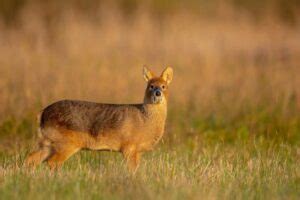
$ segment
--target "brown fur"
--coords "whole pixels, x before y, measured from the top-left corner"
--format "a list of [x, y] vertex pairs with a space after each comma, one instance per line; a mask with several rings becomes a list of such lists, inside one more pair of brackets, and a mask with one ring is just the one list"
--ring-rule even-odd
[[[143, 104], [105, 104], [82, 101], [66, 100], [60, 101], [50, 105], [43, 110], [39, 119], [41, 136], [37, 150], [30, 154], [24, 164], [35, 166], [46, 160], [52, 170], [62, 165], [62, 163], [75, 153], [82, 149], [97, 150], [106, 150], [122, 152], [127, 162], [130, 169], [135, 171], [139, 164], [140, 157], [143, 152], [151, 150], [159, 141], [163, 135], [167, 113], [167, 106], [168, 86], [172, 79], [173, 73], [172, 68], [166, 68], [160, 77], [155, 77], [152, 72], [144, 67], [144, 77], [148, 84], [146, 90]], [[155, 93], [154, 89], [162, 92], [161, 97], [157, 103], [154, 99]]]

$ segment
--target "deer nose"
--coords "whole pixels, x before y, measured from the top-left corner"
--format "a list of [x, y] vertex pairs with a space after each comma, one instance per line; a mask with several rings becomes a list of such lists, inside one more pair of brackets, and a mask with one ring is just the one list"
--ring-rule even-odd
[[155, 91], [155, 96], [159, 96], [157, 97], [161, 96], [161, 92], [158, 90]]

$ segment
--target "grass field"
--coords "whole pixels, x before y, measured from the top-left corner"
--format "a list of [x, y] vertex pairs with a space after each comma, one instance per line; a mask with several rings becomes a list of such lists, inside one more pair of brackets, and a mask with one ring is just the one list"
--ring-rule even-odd
[[[154, 152], [145, 154], [140, 168], [136, 174], [132, 175], [128, 173], [122, 156], [117, 153], [109, 152], [82, 152], [76, 155], [66, 162], [62, 170], [53, 173], [44, 165], [33, 171], [22, 168], [22, 163], [32, 141], [29, 135], [35, 125], [30, 121], [16, 122], [7, 122], [1, 128], [1, 132], [16, 128], [21, 136], [14, 135], [6, 143], [2, 141], [0, 160], [0, 193], [2, 199], [94, 199], [181, 199], [185, 198], [194, 199], [298, 199], [300, 195], [300, 150], [299, 146], [300, 136], [299, 132], [300, 128], [299, 118], [288, 116], [282, 117], [280, 113], [269, 113], [262, 111], [247, 115], [229, 122], [224, 119], [193, 117], [186, 119], [182, 113], [171, 113], [180, 117], [170, 117], [167, 132], [167, 136]], [[187, 125], [180, 124], [184, 120]]]
[[[196, 15], [182, 8], [163, 16], [150, 12], [144, 7], [137, 8], [134, 14], [126, 16], [112, 5], [100, 8], [92, 15], [83, 15], [72, 9], [67, 9], [54, 18], [48, 17], [55, 11], [43, 12], [38, 5], [28, 5], [20, 12], [18, 24], [8, 26], [0, 20], [0, 199], [300, 199], [300, 193], [300, 31], [300, 25], [296, 14], [293, 24], [286, 24], [274, 17], [271, 12], [261, 16], [259, 22], [222, 4], [218, 9], [219, 15], [215, 17]], [[34, 171], [22, 167], [24, 158], [33, 147], [36, 140], [36, 115], [44, 106], [64, 98], [116, 103], [134, 103], [142, 101], [145, 84], [142, 77], [142, 64], [147, 64], [157, 72], [168, 65], [174, 67], [174, 80], [171, 84], [167, 125], [163, 139], [153, 152], [145, 153], [140, 167], [135, 175], [129, 174], [121, 155], [113, 152], [95, 152], [83, 151], [68, 160], [60, 171], [51, 172], [44, 164]]]

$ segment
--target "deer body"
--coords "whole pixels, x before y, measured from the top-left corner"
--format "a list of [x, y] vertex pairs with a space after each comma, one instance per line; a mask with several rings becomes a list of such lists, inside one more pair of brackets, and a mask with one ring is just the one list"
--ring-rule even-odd
[[83, 101], [69, 100], [65, 100], [54, 103], [45, 108], [41, 113], [39, 121], [40, 125], [41, 138], [39, 144], [38, 150], [30, 154], [25, 163], [34, 166], [46, 160], [52, 169], [58, 167], [73, 154], [82, 149], [97, 150], [105, 150], [122, 152], [127, 161], [130, 169], [136, 170], [139, 164], [139, 160], [142, 153], [146, 151], [152, 150], [162, 137], [164, 132], [165, 123], [167, 115], [167, 92], [166, 88], [172, 77], [172, 68], [167, 68], [160, 77], [154, 77], [151, 71], [144, 69], [144, 78], [148, 81], [143, 104], [106, 104]]

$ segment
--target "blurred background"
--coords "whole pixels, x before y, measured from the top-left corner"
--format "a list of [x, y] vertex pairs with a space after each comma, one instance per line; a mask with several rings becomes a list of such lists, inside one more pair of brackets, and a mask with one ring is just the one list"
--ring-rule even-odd
[[258, 137], [279, 139], [291, 143], [299, 143], [300, 76], [300, 0], [185, 0], [148, 0], [144, 1], [132, 0], [88, 0], [45, 1], [41, 0], [0, 0], [0, 150], [6, 153], [24, 146], [23, 141], [34, 137], [36, 125], [35, 116], [45, 106], [55, 101], [67, 98], [101, 102], [120, 103], [137, 103], [142, 101], [145, 85], [142, 75], [142, 67], [145, 63], [158, 74], [167, 66], [174, 67], [174, 78], [170, 90], [168, 127], [164, 145], [180, 144], [199, 145], [203, 139], [230, 142], [239, 139], [247, 140]]

